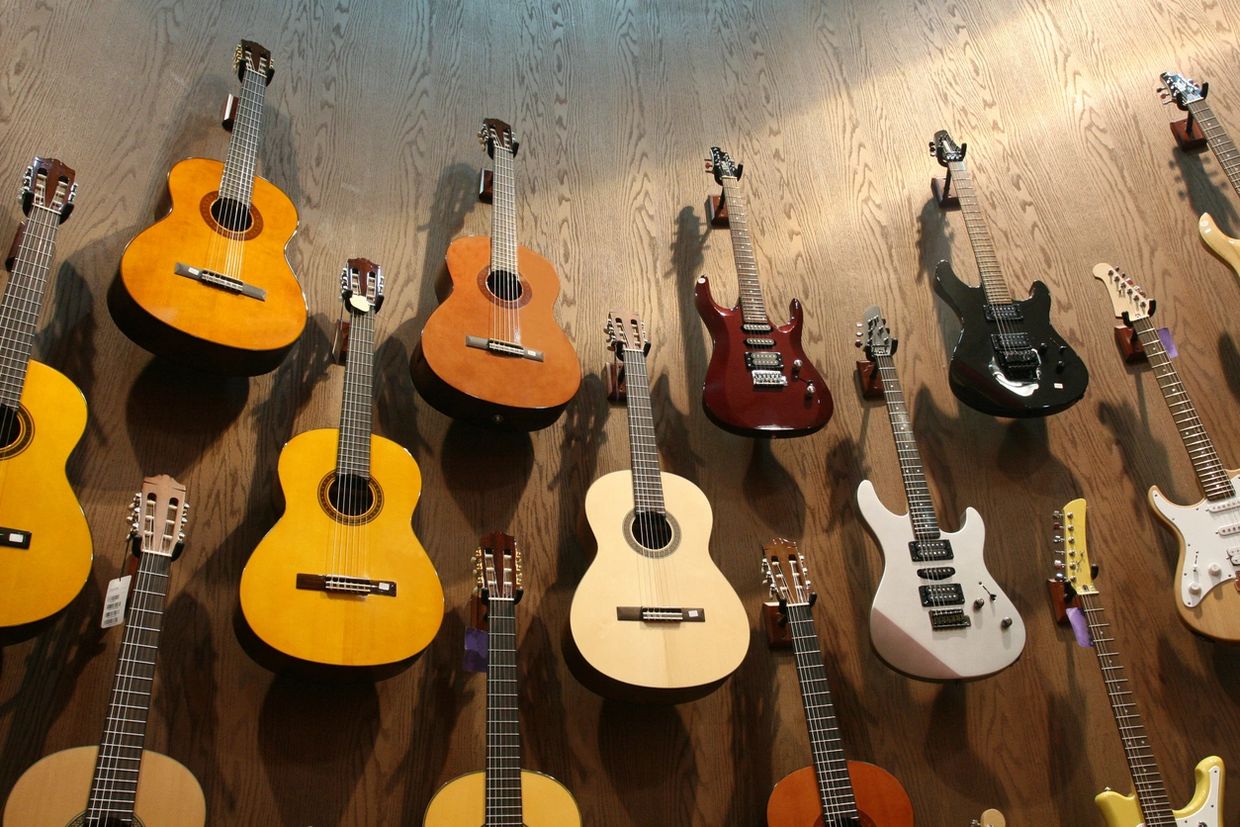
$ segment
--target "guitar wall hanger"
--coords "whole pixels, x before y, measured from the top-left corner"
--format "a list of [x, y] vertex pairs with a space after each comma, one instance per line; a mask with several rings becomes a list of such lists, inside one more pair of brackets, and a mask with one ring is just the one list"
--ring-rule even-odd
[[[931, 178], [931, 187], [935, 200], [941, 208], [945, 210], [960, 208], [959, 199], [952, 186], [952, 174], [950, 168], [946, 168], [945, 176]], [[967, 142], [962, 142], [959, 147], [959, 160], [963, 160], [967, 152]], [[932, 155], [936, 154], [936, 145], [934, 141], [929, 141], [929, 148]]]

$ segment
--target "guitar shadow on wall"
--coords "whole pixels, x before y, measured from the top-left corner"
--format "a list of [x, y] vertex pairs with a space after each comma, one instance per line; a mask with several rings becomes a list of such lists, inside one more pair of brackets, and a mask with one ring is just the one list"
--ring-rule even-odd
[[934, 198], [928, 198], [919, 214], [917, 242], [919, 264], [917, 282], [930, 289], [938, 321], [938, 328], [942, 337], [944, 356], [949, 360], [960, 334], [961, 324], [954, 312], [937, 294], [934, 289], [936, 268], [941, 261], [951, 261], [952, 239], [946, 212]]
[[[742, 499], [747, 507], [749, 525], [758, 520], [772, 536], [795, 539], [804, 537], [806, 503], [805, 496], [795, 477], [777, 458], [774, 447], [775, 440], [759, 438], [751, 440], [751, 450], [742, 485]], [[835, 479], [834, 474], [827, 479]]]
[[662, 813], [666, 825], [690, 825], [697, 810], [696, 796], [700, 780], [692, 743], [677, 707], [672, 705], [642, 705], [604, 699], [600, 708], [598, 726], [598, 742], [601, 765], [628, 817], [619, 823], [644, 824], [651, 813]]
[[417, 227], [418, 231], [426, 230], [425, 256], [421, 270], [422, 278], [419, 288], [416, 317], [419, 333], [428, 316], [448, 294], [451, 283], [447, 270], [445, 259], [447, 249], [453, 239], [461, 234], [466, 218], [479, 201], [477, 191], [478, 169], [470, 164], [456, 163], [447, 167], [441, 172], [431, 203], [434, 207], [432, 220]]
[[573, 740], [567, 730], [566, 697], [560, 677], [564, 672], [559, 668], [562, 663], [558, 649], [553, 646], [552, 638], [542, 618], [550, 615], [541, 604], [538, 613], [524, 612], [523, 617], [528, 618], [519, 656], [522, 670], [520, 711], [522, 723], [524, 750], [534, 757], [523, 762], [524, 767], [551, 775], [571, 788], [570, 780], [585, 763], [569, 752]]
[[[709, 360], [709, 355], [703, 341], [703, 325], [696, 308], [694, 293], [698, 277], [703, 273], [704, 248], [710, 233], [710, 227], [698, 214], [694, 207], [686, 206], [679, 211], [671, 247], [671, 267], [664, 277], [671, 278], [673, 291], [679, 298], [679, 319], [684, 347], [684, 373], [688, 398], [692, 399], [699, 396]], [[720, 285], [713, 283], [711, 288], [718, 289]]]
[[554, 581], [549, 583], [545, 599], [554, 593], [556, 599], [571, 599], [571, 592], [586, 570], [588, 558], [584, 547], [594, 545], [584, 516], [584, 498], [586, 490], [596, 480], [598, 459], [607, 440], [606, 427], [613, 406], [608, 400], [604, 381], [597, 372], [584, 372], [580, 389], [564, 413], [560, 451], [560, 465], [548, 487], [559, 494], [559, 526], [558, 559]]
[[531, 435], [526, 432], [495, 431], [453, 419], [445, 435], [440, 454], [440, 475], [453, 499], [470, 524], [477, 526], [510, 526], [518, 504], [532, 472], [534, 459]]
[[[983, 686], [976, 689], [971, 683], [954, 682], [941, 685], [928, 713], [929, 724], [922, 749], [922, 758], [926, 767], [931, 767], [938, 782], [974, 800], [990, 802], [1001, 800], [1010, 780], [1000, 778], [991, 768], [991, 762], [975, 754], [971, 748], [972, 739], [968, 731], [970, 723], [968, 694], [986, 692], [990, 687]], [[975, 709], [984, 698], [975, 697], [972, 704]]]
[[[1172, 478], [1168, 449], [1161, 440], [1153, 438], [1148, 426], [1148, 401], [1146, 393], [1147, 384], [1137, 381], [1134, 385], [1140, 412], [1129, 403], [1118, 406], [1106, 401], [1099, 402], [1097, 409], [1099, 422], [1111, 433], [1114, 443], [1118, 445], [1125, 474], [1133, 483], [1131, 504], [1134, 516], [1143, 519], [1150, 514], [1146, 493], [1153, 482], [1167, 484]], [[1131, 376], [1137, 371], [1131, 366], [1126, 369]], [[1161, 536], [1170, 537], [1170, 532], [1158, 532]], [[1172, 562], [1178, 554], [1177, 548], [1171, 556]]]
[[1240, 400], [1240, 351], [1237, 347], [1235, 341], [1229, 332], [1220, 333], [1218, 347], [1220, 368], [1233, 398]]
[[[1171, 151], [1171, 159], [1167, 161], [1168, 168], [1179, 170], [1183, 188], [1177, 194], [1186, 199], [1195, 219], [1207, 211], [1225, 232], [1229, 227], [1240, 232], [1238, 215], [1227, 194], [1230, 188], [1225, 181], [1220, 185], [1211, 180], [1211, 175], [1204, 165], [1203, 156], [1209, 154], [1208, 149], [1201, 152], [1185, 152], [1174, 147]], [[1186, 225], [1185, 231], [1197, 235], [1195, 225]]]
[[779, 779], [775, 778], [771, 759], [772, 753], [771, 734], [778, 731], [779, 710], [774, 700], [780, 696], [776, 658], [792, 653], [769, 650], [766, 634], [760, 619], [757, 628], [751, 630], [749, 654], [729, 680], [728, 689], [731, 699], [729, 714], [731, 719], [729, 748], [733, 773], [732, 793], [723, 823], [733, 825], [745, 824], [752, 819], [752, 814], [765, 811], [766, 798], [769, 791]]
[[700, 476], [700, 470], [706, 467], [705, 459], [693, 449], [689, 426], [689, 416], [677, 408], [671, 397], [669, 374], [666, 370], [661, 372], [654, 383], [650, 393], [658, 445], [665, 469], [697, 483]]

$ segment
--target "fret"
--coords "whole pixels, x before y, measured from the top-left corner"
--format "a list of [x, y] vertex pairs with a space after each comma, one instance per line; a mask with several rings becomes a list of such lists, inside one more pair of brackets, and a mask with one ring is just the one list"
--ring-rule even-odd
[[721, 176], [733, 249], [735, 266], [738, 274], [739, 292], [739, 301], [744, 321], [748, 323], [768, 323], [768, 318], [758, 274], [756, 258], [754, 254], [747, 213], [747, 204], [737, 178], [732, 176]]
[[665, 512], [660, 465], [649, 393], [649, 385], [645, 355], [641, 350], [625, 348], [623, 354], [626, 382], [626, 393], [635, 509], [639, 511], [653, 511], [661, 514]]
[[494, 144], [492, 186], [492, 227], [491, 266], [492, 272], [504, 272], [514, 275], [518, 273], [515, 175], [515, 158], [511, 149], [501, 146], [497, 140]]
[[489, 602], [488, 632], [487, 709], [486, 737], [487, 741], [485, 778], [486, 796], [486, 817], [484, 827], [519, 827], [522, 823], [521, 780], [520, 760], [521, 752], [517, 697], [516, 640], [515, 601], [492, 596]]
[[347, 354], [337, 452], [337, 478], [353, 476], [369, 480], [373, 400], [373, 382], [374, 316], [372, 312], [350, 313]]
[[981, 278], [981, 282], [988, 304], [1010, 304], [1013, 300], [1003, 279], [1001, 270], [995, 253], [994, 243], [980, 207], [970, 174], [963, 160], [948, 163], [952, 182], [964, 217], [967, 231]]
[[0, 309], [0, 404], [12, 409], [19, 407], [38, 321], [42, 309], [60, 218], [54, 209], [34, 208], [26, 220], [12, 270], [4, 292], [3, 305]]
[[251, 203], [253, 184], [259, 141], [262, 125], [264, 100], [267, 81], [265, 73], [247, 69], [242, 82], [242, 87], [234, 117], [231, 139], [219, 189], [220, 196], [236, 201], [248, 207]]
[[880, 374], [890, 423], [894, 437], [914, 533], [918, 540], [934, 540], [941, 536], [933, 503], [923, 471], [923, 464], [912, 429], [912, 422], [892, 357], [888, 355], [876, 355], [874, 359]]
[[1240, 152], [1214, 114], [1208, 102], [1204, 98], [1187, 104], [1188, 110], [1196, 120], [1207, 140], [1208, 144], [1237, 194], [1240, 195]]

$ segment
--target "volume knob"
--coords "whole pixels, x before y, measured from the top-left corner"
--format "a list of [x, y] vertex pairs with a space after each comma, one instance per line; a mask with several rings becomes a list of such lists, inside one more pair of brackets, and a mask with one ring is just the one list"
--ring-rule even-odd
[[813, 381], [806, 384], [805, 393], [806, 397], [811, 397], [815, 395], [816, 389]]

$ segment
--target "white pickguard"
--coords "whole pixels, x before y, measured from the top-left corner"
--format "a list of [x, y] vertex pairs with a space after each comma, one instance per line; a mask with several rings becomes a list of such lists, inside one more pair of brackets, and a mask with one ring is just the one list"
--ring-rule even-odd
[[[1193, 505], [1185, 506], [1170, 502], [1156, 486], [1150, 489], [1150, 502], [1162, 517], [1176, 529], [1184, 545], [1183, 565], [1180, 572], [1180, 596], [1184, 605], [1190, 608], [1197, 606], [1211, 590], [1223, 583], [1235, 580], [1240, 569], [1240, 494], [1221, 501], [1203, 500]], [[1233, 491], [1237, 488], [1238, 474], [1231, 477]]]
[[[892, 667], [911, 676], [933, 680], [949, 680], [978, 678], [998, 672], [1015, 661], [1023, 649], [1026, 636], [1025, 626], [1013, 603], [999, 587], [985, 567], [983, 558], [984, 528], [979, 514], [972, 507], [966, 510], [964, 523], [958, 532], [941, 534], [951, 543], [955, 559], [941, 563], [913, 562], [908, 544], [915, 538], [909, 514], [897, 515], [884, 507], [868, 479], [860, 484], [857, 494], [861, 514], [882, 548], [885, 568], [871, 609], [870, 628], [872, 642], [879, 655]], [[922, 606], [918, 587], [932, 583], [917, 576], [917, 568], [946, 564], [957, 570], [950, 582], [961, 584], [966, 603], [961, 607], [972, 623], [966, 629], [932, 630], [928, 608]], [[1004, 628], [1005, 619], [1012, 621]]]
[[1177, 827], [1221, 827], [1222, 809], [1221, 793], [1223, 780], [1222, 775], [1222, 765], [1211, 766], [1208, 772], [1208, 791], [1204, 802], [1196, 811], [1176, 818]]

